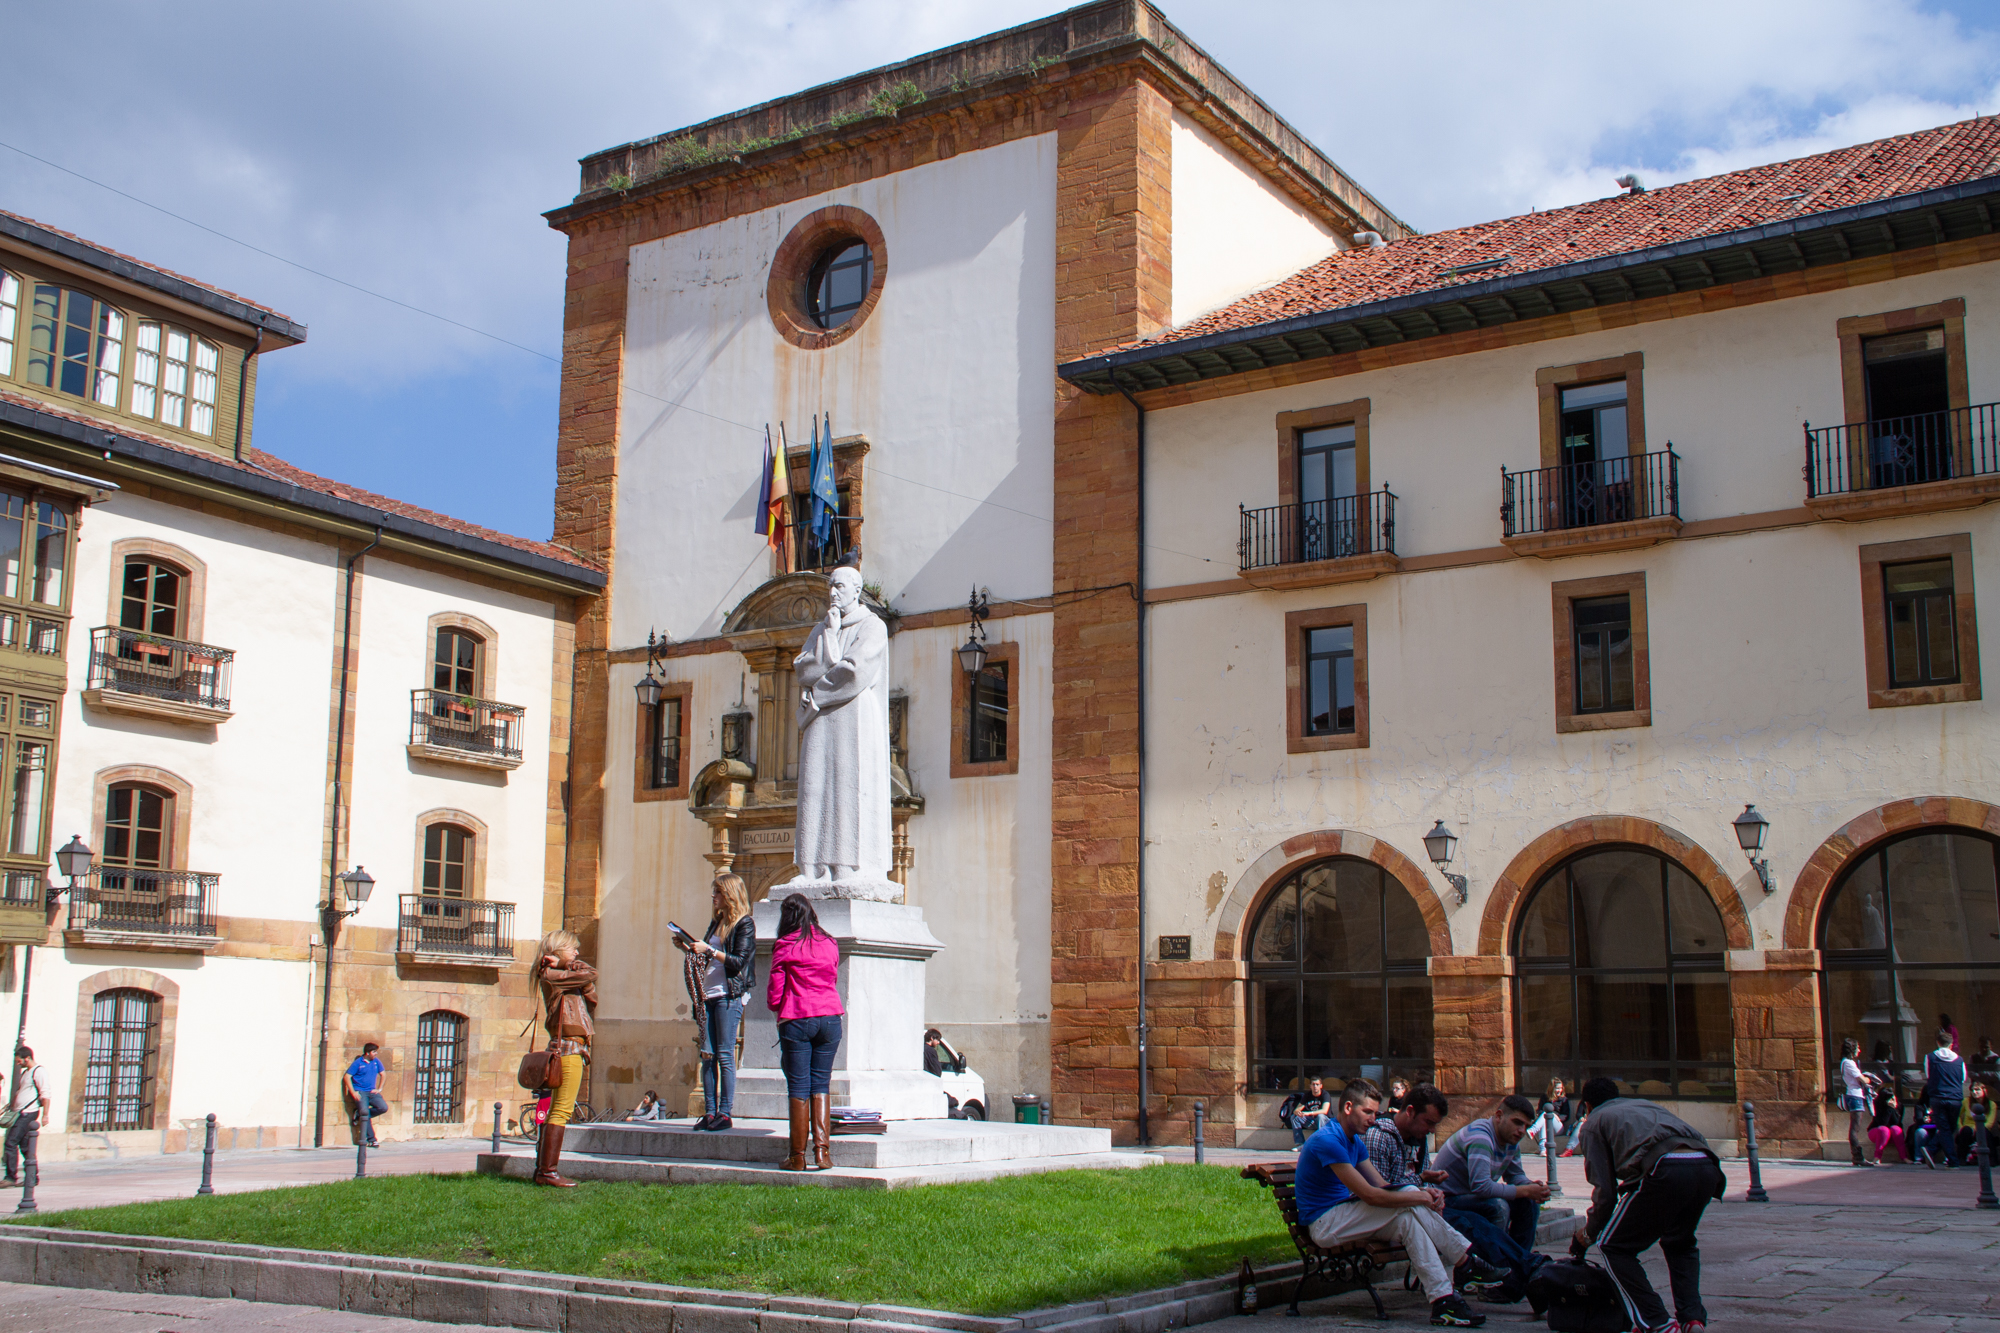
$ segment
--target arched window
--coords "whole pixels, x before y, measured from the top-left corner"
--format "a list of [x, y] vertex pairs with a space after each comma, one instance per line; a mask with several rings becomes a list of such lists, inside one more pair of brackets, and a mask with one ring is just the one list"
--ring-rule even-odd
[[143, 1130], [154, 1128], [154, 1093], [159, 1052], [161, 1000], [159, 995], [133, 987], [98, 992], [93, 999], [79, 1128], [85, 1131]]
[[420, 1124], [455, 1123], [463, 1120], [463, 1108], [468, 1018], [444, 1009], [425, 1012], [419, 1017], [413, 1095], [413, 1122]]
[[174, 795], [169, 791], [142, 783], [113, 783], [107, 790], [102, 849], [99, 860], [102, 865], [146, 869], [171, 868], [173, 855]]
[[26, 379], [30, 383], [112, 408], [117, 408], [125, 338], [125, 317], [121, 311], [82, 292], [40, 282], [34, 288]]
[[445, 626], [437, 629], [433, 662], [433, 690], [450, 695], [480, 697], [483, 674], [483, 641], [479, 636], [463, 628]]
[[1889, 841], [1851, 862], [1821, 908], [1818, 939], [1823, 961], [1822, 1004], [1829, 1069], [1837, 1066], [1842, 1038], [1858, 1038], [1864, 1058], [1885, 1062], [1917, 1082], [1941, 1015], [1948, 1013], [1963, 1035], [1961, 1053], [1971, 1057], [1982, 1038], [2000, 1039], [2000, 874], [1996, 874], [1996, 842], [1963, 831], [1928, 831]]
[[[189, 581], [185, 571], [150, 555], [126, 558], [122, 572], [119, 626], [123, 629], [170, 638], [182, 638]], [[121, 655], [131, 655], [131, 645], [121, 640]]]
[[1633, 846], [1585, 852], [1544, 875], [1521, 907], [1514, 937], [1518, 1086], [1539, 1091], [1551, 1077], [1562, 1077], [1573, 1087], [1594, 1076], [1611, 1076], [1626, 1093], [1652, 1097], [1733, 1099], [1734, 1053], [1728, 977], [1724, 969], [1726, 936], [1720, 913], [1701, 885], [1682, 866], [1655, 852]]
[[1336, 857], [1307, 866], [1290, 877], [1264, 904], [1249, 935], [1251, 1088], [1266, 1091], [1296, 1088], [1316, 1074], [1336, 1083], [1350, 1077], [1430, 1079], [1433, 1062], [1432, 992], [1427, 970], [1430, 936], [1416, 903], [1400, 883], [1373, 862]]

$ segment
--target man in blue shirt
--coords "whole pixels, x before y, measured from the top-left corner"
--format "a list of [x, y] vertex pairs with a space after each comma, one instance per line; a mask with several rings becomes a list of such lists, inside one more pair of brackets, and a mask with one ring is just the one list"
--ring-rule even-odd
[[[1403, 1248], [1431, 1304], [1432, 1325], [1469, 1328], [1484, 1325], [1485, 1316], [1472, 1313], [1454, 1289], [1453, 1270], [1469, 1258], [1470, 1246], [1442, 1217], [1443, 1195], [1429, 1188], [1388, 1189], [1369, 1159], [1364, 1135], [1376, 1120], [1382, 1093], [1372, 1081], [1357, 1078], [1343, 1087], [1330, 1123], [1307, 1140], [1299, 1155], [1294, 1184], [1299, 1219], [1316, 1243], [1325, 1249], [1377, 1235]], [[1500, 1283], [1507, 1275], [1473, 1259], [1469, 1275], [1475, 1281]]]
[[362, 1136], [368, 1146], [378, 1146], [372, 1118], [388, 1112], [387, 1103], [379, 1089], [384, 1066], [375, 1054], [380, 1048], [376, 1043], [368, 1042], [364, 1046], [362, 1055], [352, 1062], [343, 1075], [343, 1089], [356, 1104]]

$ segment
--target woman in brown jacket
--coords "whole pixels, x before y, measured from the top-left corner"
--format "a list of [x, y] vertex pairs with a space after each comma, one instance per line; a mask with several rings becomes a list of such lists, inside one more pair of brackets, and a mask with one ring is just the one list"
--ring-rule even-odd
[[580, 942], [574, 934], [559, 929], [544, 936], [532, 979], [539, 985], [549, 1043], [551, 1073], [559, 1073], [559, 1082], [551, 1084], [551, 1108], [541, 1131], [533, 1184], [571, 1188], [577, 1183], [560, 1176], [557, 1171], [566, 1126], [577, 1102], [593, 1033], [592, 1015], [597, 1002], [595, 969], [578, 957]]

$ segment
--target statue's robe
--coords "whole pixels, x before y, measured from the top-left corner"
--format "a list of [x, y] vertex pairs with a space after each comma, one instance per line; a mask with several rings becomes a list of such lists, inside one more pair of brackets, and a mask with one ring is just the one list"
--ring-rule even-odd
[[[811, 631], [793, 667], [801, 691], [795, 860], [807, 878], [824, 872], [837, 881], [887, 888], [891, 861], [890, 776], [887, 627], [877, 615], [858, 605], [846, 613], [839, 631], [829, 632], [824, 620]], [[805, 705], [804, 696], [817, 705], [817, 712]]]

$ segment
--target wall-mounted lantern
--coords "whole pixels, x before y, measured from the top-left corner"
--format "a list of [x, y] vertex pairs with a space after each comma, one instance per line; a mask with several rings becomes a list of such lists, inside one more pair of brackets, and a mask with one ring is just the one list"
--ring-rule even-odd
[[1767, 894], [1774, 891], [1774, 880], [1767, 860], [1757, 855], [1764, 848], [1769, 822], [1755, 809], [1754, 804], [1746, 804], [1745, 810], [1732, 823], [1739, 843]]
[[990, 615], [987, 592], [975, 588], [968, 601], [969, 633], [967, 641], [956, 652], [960, 665], [967, 675], [976, 678], [985, 665], [989, 655], [985, 642], [984, 620]]
[[1430, 832], [1424, 835], [1423, 840], [1427, 854], [1442, 876], [1456, 891], [1458, 905], [1463, 906], [1469, 901], [1467, 877], [1451, 873], [1445, 869], [1453, 859], [1459, 836], [1444, 825], [1439, 818]]

